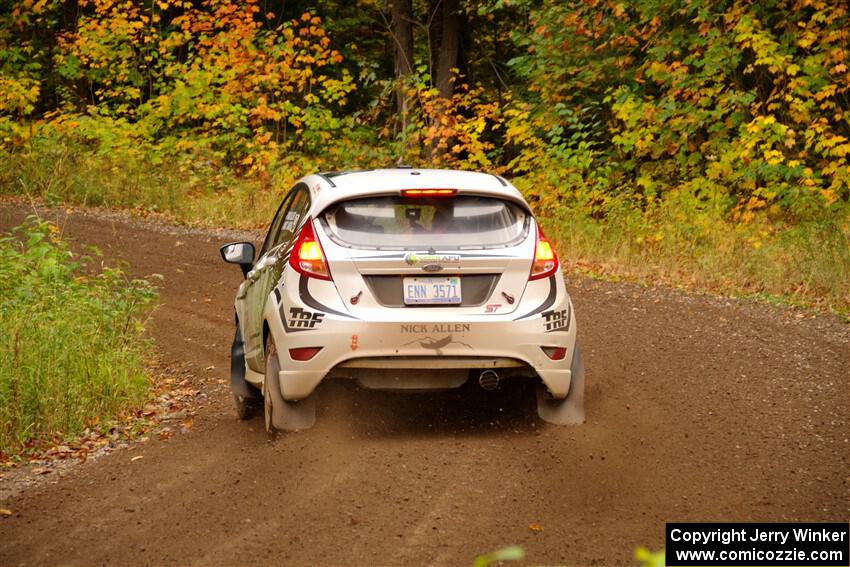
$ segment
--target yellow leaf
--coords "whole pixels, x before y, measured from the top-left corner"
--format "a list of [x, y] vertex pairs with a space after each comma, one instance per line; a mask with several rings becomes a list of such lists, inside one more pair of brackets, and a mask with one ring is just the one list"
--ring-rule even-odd
[[826, 200], [828, 205], [830, 205], [837, 201], [838, 198], [835, 192], [831, 189], [828, 188], [821, 190], [821, 193]]
[[834, 95], [837, 89], [837, 86], [833, 84], [828, 85], [814, 95], [815, 100], [820, 101], [830, 97]]
[[835, 147], [832, 153], [839, 157], [844, 157], [850, 154], [850, 144], [843, 144]]

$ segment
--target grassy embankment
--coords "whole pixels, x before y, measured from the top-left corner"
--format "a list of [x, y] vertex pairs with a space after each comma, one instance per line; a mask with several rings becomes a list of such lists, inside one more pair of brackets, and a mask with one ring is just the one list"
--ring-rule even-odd
[[[653, 209], [641, 211], [627, 205], [609, 207], [604, 218], [593, 218], [584, 206], [567, 204], [541, 214], [546, 231], [556, 242], [567, 272], [652, 284], [661, 284], [825, 309], [847, 316], [850, 306], [850, 208], [822, 214], [817, 220], [794, 221], [766, 212], [747, 223], [731, 222], [724, 206], [703, 203], [689, 195], [672, 194], [659, 201]], [[284, 191], [299, 176], [311, 170], [310, 162], [306, 160], [291, 168], [281, 168], [263, 181], [245, 178], [201, 162], [151, 160], [139, 151], [120, 151], [107, 155], [38, 139], [30, 149], [3, 156], [0, 183], [6, 194], [40, 198], [48, 202], [110, 207], [165, 214], [176, 221], [195, 225], [252, 228], [266, 226]], [[522, 178], [512, 180], [522, 189], [540, 189], [540, 179]]]
[[143, 321], [157, 295], [147, 281], [128, 279], [119, 269], [107, 268], [95, 272], [90, 258], [73, 255], [56, 226], [32, 217], [13, 234], [0, 237], [0, 361], [0, 457], [13, 457], [31, 445], [62, 441], [76, 436], [86, 428], [105, 423], [122, 412], [130, 410], [145, 400], [150, 386], [147, 371], [148, 340], [143, 337]]

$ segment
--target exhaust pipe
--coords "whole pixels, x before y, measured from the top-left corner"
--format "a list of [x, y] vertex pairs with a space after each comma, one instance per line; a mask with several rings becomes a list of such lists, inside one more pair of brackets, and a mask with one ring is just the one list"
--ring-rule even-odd
[[498, 374], [493, 370], [486, 370], [481, 372], [478, 379], [479, 384], [481, 388], [487, 391], [491, 391], [497, 389], [499, 384], [500, 378]]

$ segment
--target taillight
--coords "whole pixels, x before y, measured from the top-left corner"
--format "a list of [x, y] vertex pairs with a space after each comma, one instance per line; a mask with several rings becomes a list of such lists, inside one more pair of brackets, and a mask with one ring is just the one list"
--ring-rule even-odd
[[323, 347], [303, 347], [299, 348], [289, 348], [289, 354], [292, 359], [296, 361], [307, 361], [312, 359]]
[[291, 252], [289, 260], [291, 266], [299, 273], [305, 276], [328, 280], [332, 279], [324, 253], [320, 243], [315, 236], [312, 219], [308, 218], [303, 227]]
[[541, 348], [548, 357], [552, 360], [563, 360], [566, 355], [566, 347], [551, 347], [543, 346]]
[[538, 225], [535, 252], [535, 256], [529, 279], [534, 280], [548, 277], [557, 272], [559, 266], [559, 262], [553, 246], [549, 240], [547, 239]]
[[457, 195], [457, 189], [438, 189], [409, 189], [401, 190], [401, 195], [405, 197], [433, 197], [438, 196], [447, 197]]

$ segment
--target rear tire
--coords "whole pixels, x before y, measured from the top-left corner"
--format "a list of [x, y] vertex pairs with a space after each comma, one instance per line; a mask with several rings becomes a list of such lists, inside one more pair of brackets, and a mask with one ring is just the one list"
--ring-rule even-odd
[[230, 386], [237, 415], [240, 420], [248, 420], [254, 417], [261, 407], [260, 393], [245, 380], [246, 368], [244, 353], [244, 346], [241, 336], [241, 332], [237, 318], [235, 334], [231, 348], [230, 375]]
[[279, 374], [281, 367], [276, 346], [270, 333], [266, 341], [266, 369], [263, 389], [265, 424], [267, 432], [272, 433], [277, 430], [288, 431], [302, 430], [311, 428], [315, 423], [316, 416], [315, 399], [311, 397], [297, 401], [288, 401], [282, 398], [279, 379]]
[[580, 348], [576, 345], [571, 366], [572, 376], [569, 392], [564, 399], [556, 399], [552, 398], [545, 386], [541, 384], [537, 390], [537, 405], [539, 417], [546, 422], [558, 425], [579, 425], [585, 422], [584, 394], [585, 374]]
[[259, 399], [251, 398], [246, 398], [234, 393], [233, 396], [237, 415], [240, 420], [250, 420], [257, 414], [261, 406], [261, 403]]

